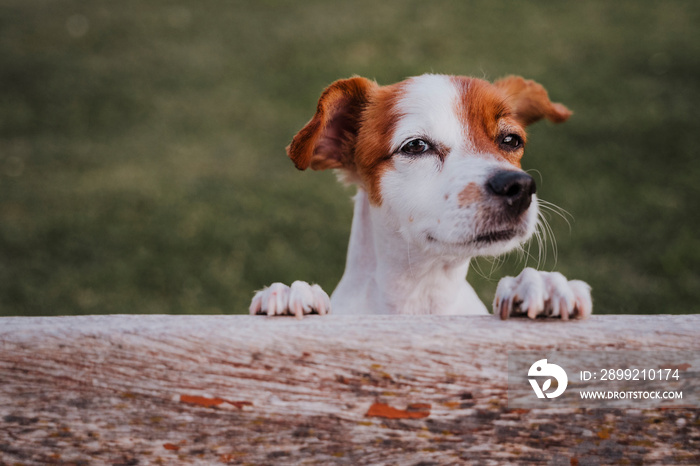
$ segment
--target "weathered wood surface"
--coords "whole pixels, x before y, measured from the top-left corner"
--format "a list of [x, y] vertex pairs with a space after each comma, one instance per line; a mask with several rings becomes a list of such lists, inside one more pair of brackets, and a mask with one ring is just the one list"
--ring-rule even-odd
[[631, 350], [700, 350], [700, 316], [597, 316], [581, 322], [511, 320], [503, 322], [493, 317], [311, 317], [303, 319], [238, 316], [92, 316], [88, 317], [0, 318], [0, 464], [390, 464], [491, 464], [512, 463], [571, 464], [700, 464], [700, 409], [605, 410], [509, 410], [506, 405], [507, 355], [508, 350], [592, 350], [619, 348]]

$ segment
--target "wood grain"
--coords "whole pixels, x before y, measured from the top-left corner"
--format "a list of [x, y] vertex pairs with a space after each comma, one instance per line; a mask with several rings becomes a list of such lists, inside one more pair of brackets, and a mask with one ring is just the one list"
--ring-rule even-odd
[[700, 418], [698, 409], [609, 409], [515, 410], [507, 408], [507, 352], [515, 350], [700, 350], [700, 316], [598, 316], [579, 322], [512, 320], [503, 322], [493, 317], [371, 317], [312, 316], [302, 319], [240, 316], [121, 316], [0, 318], [0, 464], [457, 464], [539, 463], [544, 464], [700, 464]]

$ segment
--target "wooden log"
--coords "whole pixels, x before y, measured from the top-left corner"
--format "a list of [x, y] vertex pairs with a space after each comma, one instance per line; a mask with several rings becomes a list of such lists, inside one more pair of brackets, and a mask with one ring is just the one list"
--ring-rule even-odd
[[0, 464], [452, 464], [468, 462], [479, 464], [524, 463], [561, 464], [700, 464], [700, 410], [690, 407], [674, 409], [509, 409], [507, 405], [507, 352], [517, 350], [700, 350], [700, 316], [595, 316], [583, 322], [500, 320], [493, 317], [374, 317], [313, 316], [302, 319], [240, 316], [117, 316], [0, 318]]

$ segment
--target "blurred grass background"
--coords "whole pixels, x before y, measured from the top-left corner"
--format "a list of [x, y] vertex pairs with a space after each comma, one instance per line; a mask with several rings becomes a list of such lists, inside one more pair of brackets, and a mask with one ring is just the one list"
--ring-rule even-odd
[[[284, 147], [312, 115], [321, 90], [335, 79], [360, 74], [388, 84], [426, 71], [494, 78], [516, 73], [543, 83], [552, 97], [576, 111], [574, 117], [561, 127], [543, 123], [532, 127], [523, 167], [538, 170], [538, 194], [573, 214], [572, 226], [555, 216], [550, 220], [558, 241], [558, 263], [550, 252], [543, 266], [592, 283], [597, 313], [697, 313], [700, 284], [699, 146], [696, 142], [700, 93], [700, 4], [696, 1], [495, 2], [491, 1], [196, 1], [4, 0], [0, 5], [0, 315], [49, 315], [106, 313], [245, 313], [252, 291], [273, 281], [314, 280], [331, 292], [342, 274], [350, 225], [352, 189], [340, 186], [331, 172], [299, 173], [285, 156]], [[468, 277], [488, 304], [501, 275], [518, 272], [526, 262], [513, 255], [491, 273], [492, 263], [482, 259]]]

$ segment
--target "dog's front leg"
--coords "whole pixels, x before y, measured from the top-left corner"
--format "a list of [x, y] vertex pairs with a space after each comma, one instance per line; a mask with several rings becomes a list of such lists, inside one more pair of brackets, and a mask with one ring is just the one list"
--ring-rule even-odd
[[317, 314], [324, 315], [331, 312], [330, 299], [326, 292], [317, 284], [312, 285], [302, 281], [294, 281], [290, 287], [282, 283], [275, 283], [255, 293], [249, 309], [251, 315], [293, 315], [299, 318], [306, 314]]
[[572, 318], [587, 318], [592, 312], [592, 300], [589, 285], [583, 281], [575, 280], [568, 281], [560, 272], [543, 272], [527, 267], [518, 277], [505, 277], [499, 282], [493, 305], [494, 314], [505, 320], [511, 316], [526, 316], [533, 319], [540, 317], [556, 317], [565, 320]]

